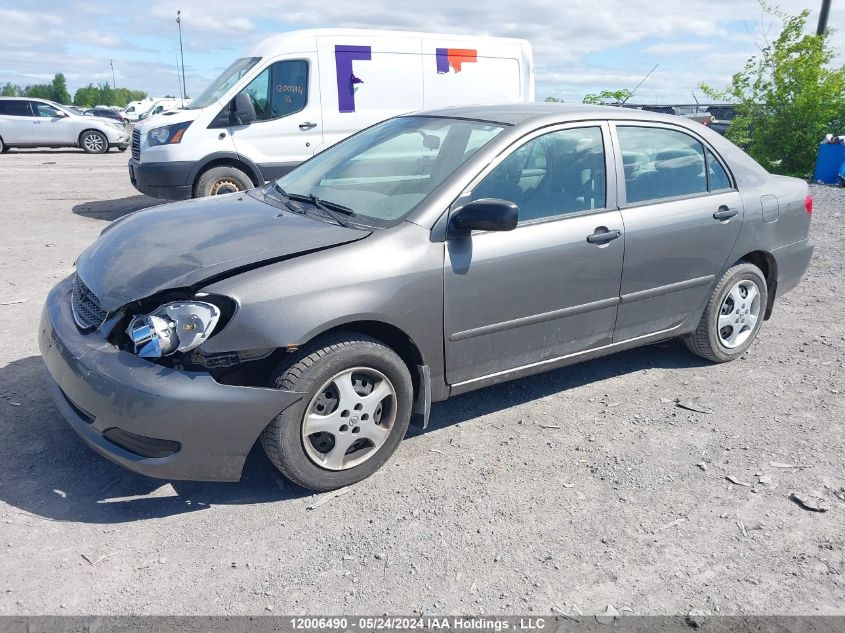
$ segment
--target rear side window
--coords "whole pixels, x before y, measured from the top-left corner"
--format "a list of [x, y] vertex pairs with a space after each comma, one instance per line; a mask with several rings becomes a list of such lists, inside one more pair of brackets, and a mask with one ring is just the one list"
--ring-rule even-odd
[[708, 186], [704, 147], [700, 142], [688, 135], [678, 131], [661, 128], [625, 126], [618, 126], [617, 130], [623, 158], [628, 205], [668, 198], [708, 193]]
[[263, 121], [284, 117], [303, 110], [307, 104], [308, 63], [303, 60], [287, 60], [272, 64], [262, 72], [242, 91], [250, 96], [256, 111], [256, 120]]
[[606, 205], [606, 180], [605, 157], [602, 130], [598, 127], [586, 127], [552, 132], [535, 138], [516, 149], [496, 167], [473, 189], [472, 199], [496, 198], [514, 202], [519, 206], [519, 223], [584, 211], [603, 209]]
[[709, 149], [706, 152], [708, 169], [709, 185], [710, 191], [717, 191], [732, 188], [732, 184], [723, 166], [718, 161]]
[[28, 101], [14, 100], [0, 100], [0, 115], [15, 116], [32, 116]]

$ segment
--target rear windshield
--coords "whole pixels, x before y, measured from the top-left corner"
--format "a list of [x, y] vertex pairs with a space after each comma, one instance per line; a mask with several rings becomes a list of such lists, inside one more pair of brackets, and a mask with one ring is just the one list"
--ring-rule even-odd
[[360, 216], [386, 222], [400, 220], [468, 159], [505, 129], [502, 124], [437, 117], [409, 116], [392, 119], [372, 127], [323, 152], [277, 181], [278, 185], [290, 194], [315, 195], [321, 199], [348, 207]]

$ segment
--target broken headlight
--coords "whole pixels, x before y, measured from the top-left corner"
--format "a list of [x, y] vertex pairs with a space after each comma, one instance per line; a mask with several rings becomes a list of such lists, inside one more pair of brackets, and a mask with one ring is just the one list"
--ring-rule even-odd
[[164, 304], [149, 314], [141, 314], [133, 317], [126, 330], [136, 355], [143, 358], [158, 358], [170, 355], [176, 352], [187, 352], [201, 345], [212, 333], [220, 318], [221, 313], [219, 308], [211, 303], [200, 301], [177, 301]]

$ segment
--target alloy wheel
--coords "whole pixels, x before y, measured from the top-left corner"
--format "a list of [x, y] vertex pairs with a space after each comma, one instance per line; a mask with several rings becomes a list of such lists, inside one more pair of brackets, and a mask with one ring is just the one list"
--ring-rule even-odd
[[760, 293], [758, 287], [753, 281], [745, 279], [736, 283], [726, 295], [719, 312], [717, 324], [719, 341], [725, 348], [732, 349], [739, 347], [754, 333], [756, 325], [760, 317], [761, 307]]

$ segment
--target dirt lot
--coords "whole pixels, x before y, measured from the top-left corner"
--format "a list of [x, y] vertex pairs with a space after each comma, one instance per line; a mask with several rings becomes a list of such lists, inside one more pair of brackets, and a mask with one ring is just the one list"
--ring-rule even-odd
[[[802, 286], [780, 301], [750, 353], [737, 362], [717, 366], [700, 361], [677, 342], [653, 346], [467, 395], [434, 407], [430, 430], [412, 432], [386, 467], [344, 495], [309, 509], [322, 500], [271, 475], [272, 465], [255, 449], [240, 484], [168, 483], [131, 474], [92, 453], [64, 422], [46, 394], [36, 340], [37, 317], [49, 288], [70, 271], [75, 257], [113, 218], [156, 202], [135, 193], [128, 181], [125, 153], [91, 156], [69, 151], [12, 152], [0, 157], [0, 463], [0, 614], [229, 614], [322, 612], [383, 613], [551, 613], [552, 608], [602, 613], [608, 604], [638, 614], [716, 613], [845, 614], [845, 268], [845, 191], [817, 187], [813, 234], [818, 250]], [[807, 512], [788, 499], [792, 491], [821, 496], [830, 508], [826, 513]], [[699, 398], [713, 410], [702, 414], [677, 407], [674, 400]]]

